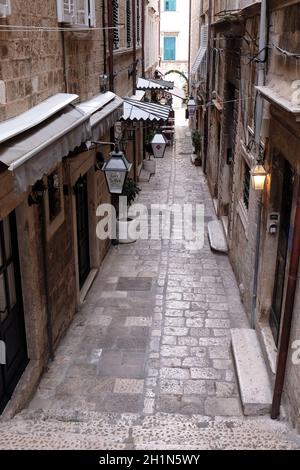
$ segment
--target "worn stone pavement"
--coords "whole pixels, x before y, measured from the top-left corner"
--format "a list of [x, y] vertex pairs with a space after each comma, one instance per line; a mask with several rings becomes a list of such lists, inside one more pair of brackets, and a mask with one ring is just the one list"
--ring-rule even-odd
[[[299, 441], [285, 423], [273, 422], [268, 417], [252, 419], [243, 418], [230, 346], [230, 328], [248, 326], [234, 277], [227, 256], [211, 253], [206, 233], [204, 247], [200, 250], [189, 242], [174, 240], [139, 241], [131, 245], [120, 245], [111, 249], [85, 302], [57, 351], [55, 361], [51, 364], [28, 408], [15, 418], [0, 425], [0, 448], [69, 448], [130, 449], [171, 448], [175, 449], [270, 448], [300, 448]], [[157, 161], [157, 173], [149, 183], [143, 183], [139, 202], [144, 204], [203, 203], [205, 207], [205, 230], [209, 221], [216, 217], [202, 170], [190, 163], [191, 143], [187, 127], [179, 127], [174, 148], [169, 149], [165, 158]]]

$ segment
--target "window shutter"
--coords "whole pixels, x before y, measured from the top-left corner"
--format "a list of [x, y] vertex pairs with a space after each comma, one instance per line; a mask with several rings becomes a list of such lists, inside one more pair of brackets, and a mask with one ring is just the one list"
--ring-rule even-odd
[[89, 1], [87, 0], [76, 0], [76, 24], [79, 25], [89, 26]]
[[11, 15], [11, 1], [9, 0], [0, 0], [0, 17], [6, 17], [10, 15]]
[[131, 23], [132, 19], [131, 4], [131, 0], [126, 0], [126, 31], [127, 43], [127, 47], [129, 47], [131, 46], [132, 36], [132, 27]]
[[89, 19], [90, 27], [96, 27], [96, 17], [95, 4], [95, 0], [89, 0]]
[[[118, 28], [119, 26], [119, 4], [118, 0], [111, 0], [112, 2], [113, 26], [114, 28]], [[118, 49], [119, 47], [119, 29], [114, 29], [113, 32], [113, 41], [114, 49]]]
[[201, 26], [201, 32], [200, 43], [200, 47], [207, 47], [208, 43], [208, 25], [205, 25]]
[[140, 0], [137, 0], [136, 11], [136, 17], [137, 15], [136, 22], [137, 26], [136, 29], [137, 33], [136, 35], [137, 45], [140, 45], [141, 39], [141, 7]]
[[57, 4], [58, 22], [73, 24], [75, 20], [75, 0], [57, 0]]

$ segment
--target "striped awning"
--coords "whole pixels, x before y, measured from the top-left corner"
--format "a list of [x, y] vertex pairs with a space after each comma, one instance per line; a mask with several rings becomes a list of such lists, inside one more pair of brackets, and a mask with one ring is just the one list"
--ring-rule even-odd
[[146, 121], [155, 122], [166, 121], [168, 120], [171, 109], [169, 106], [165, 106], [154, 103], [144, 102], [139, 102], [131, 99], [125, 98], [124, 100], [122, 121], [137, 121], [135, 122]]
[[137, 89], [142, 90], [169, 90], [174, 88], [174, 82], [157, 79], [152, 79], [138, 78], [137, 83]]
[[191, 69], [191, 73], [194, 74], [200, 73], [201, 77], [206, 75], [206, 70], [208, 39], [208, 25], [204, 25], [201, 27], [200, 42], [200, 47], [198, 51], [195, 59]]

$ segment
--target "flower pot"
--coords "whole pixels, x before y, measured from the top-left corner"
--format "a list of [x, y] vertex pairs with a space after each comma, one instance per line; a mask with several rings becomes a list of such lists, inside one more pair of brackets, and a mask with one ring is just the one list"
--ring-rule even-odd
[[144, 160], [143, 163], [143, 168], [151, 174], [155, 174], [156, 168], [156, 161], [153, 159], [149, 160]]
[[131, 218], [127, 218], [123, 219], [117, 219], [117, 225], [116, 230], [117, 234], [117, 238], [120, 244], [128, 244], [136, 242], [136, 239], [131, 238], [130, 235], [130, 227], [135, 224], [135, 220]]

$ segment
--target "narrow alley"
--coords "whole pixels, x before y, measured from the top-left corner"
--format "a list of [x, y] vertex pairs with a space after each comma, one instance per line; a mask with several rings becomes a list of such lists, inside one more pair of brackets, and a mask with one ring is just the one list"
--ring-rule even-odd
[[[259, 449], [288, 449], [300, 447], [300, 441], [284, 422], [271, 421], [269, 417], [247, 418], [243, 416], [230, 343], [230, 329], [249, 327], [233, 272], [227, 256], [212, 252], [205, 232], [205, 244], [202, 250], [195, 250], [188, 242], [175, 240], [139, 241], [133, 244], [112, 246], [84, 303], [58, 348], [33, 398], [26, 408], [11, 420], [0, 423], [0, 449]], [[208, 222], [217, 218], [202, 169], [191, 164], [191, 133], [186, 126], [177, 127], [174, 146], [168, 148], [165, 158], [157, 161], [157, 172], [148, 183], [141, 183], [142, 191], [137, 202], [145, 204], [203, 203], [205, 208], [205, 231]]]

